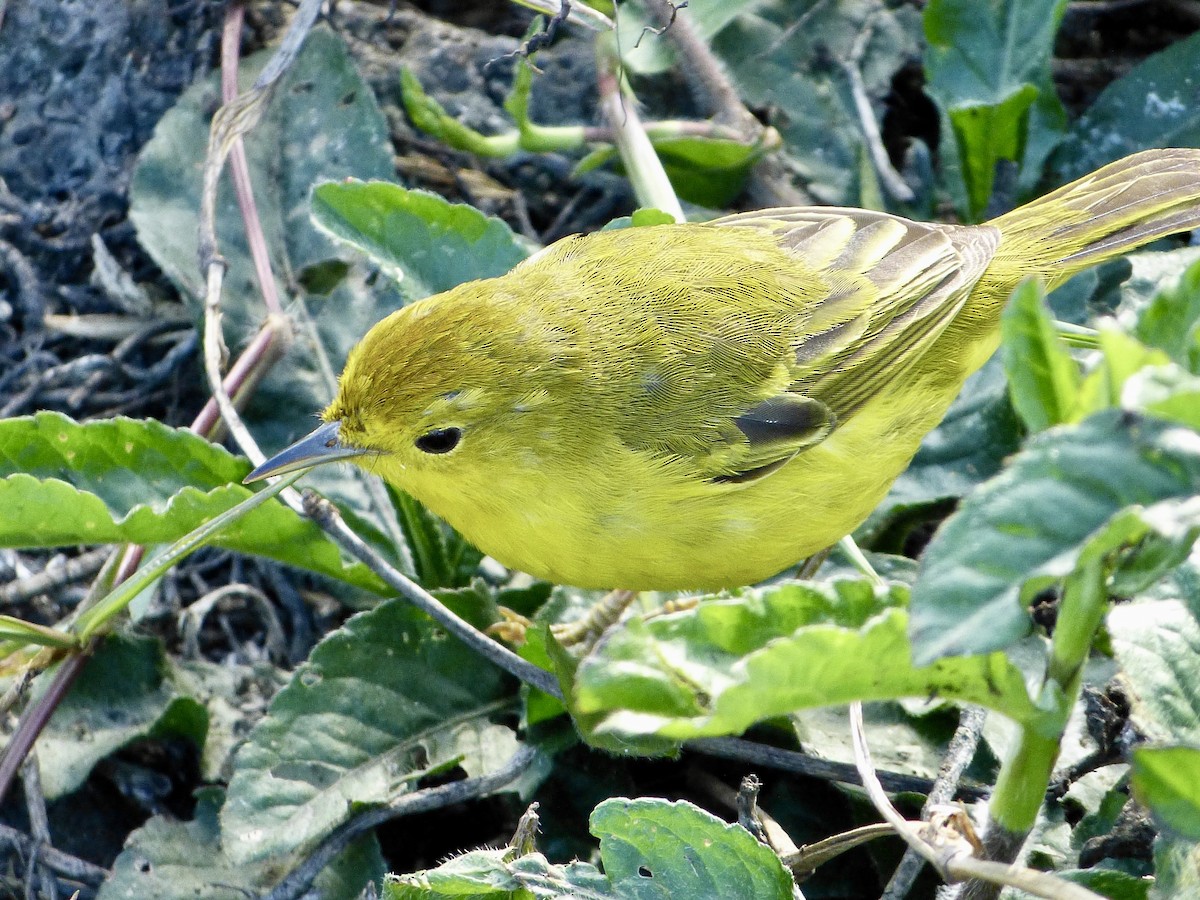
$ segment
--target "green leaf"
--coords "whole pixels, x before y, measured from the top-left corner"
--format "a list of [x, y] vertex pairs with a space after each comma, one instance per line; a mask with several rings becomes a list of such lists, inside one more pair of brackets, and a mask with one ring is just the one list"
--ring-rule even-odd
[[[1117, 870], [1096, 867], [1087, 869], [1074, 869], [1056, 870], [1053, 874], [1059, 879], [1084, 887], [1109, 900], [1146, 900], [1155, 879], [1140, 876]], [[1005, 890], [1005, 900], [1036, 900], [1032, 894], [1011, 888]]]
[[747, 897], [788, 900], [793, 897], [793, 879], [775, 853], [740, 826], [729, 824], [685, 801], [612, 798], [597, 806], [590, 819], [590, 829], [600, 840], [604, 870], [618, 897]]
[[1099, 410], [1123, 406], [1123, 392], [1126, 382], [1136, 373], [1147, 367], [1157, 367], [1170, 361], [1163, 351], [1147, 347], [1112, 322], [1101, 321], [1098, 336], [1100, 355], [1097, 363], [1087, 374], [1079, 386], [1072, 420], [1078, 421]]
[[179, 694], [168, 678], [168, 668], [160, 641], [152, 638], [111, 635], [100, 644], [63, 702], [59, 704], [37, 745], [43, 788], [47, 797], [53, 800], [80, 787], [97, 763], [130, 742], [159, 732], [160, 726], [169, 724], [169, 730], [203, 746], [207, 727], [207, 714], [199, 702]]
[[524, 900], [528, 898], [576, 898], [580, 900], [617, 900], [621, 896], [614, 892], [608, 878], [593, 865], [576, 861], [567, 865], [552, 864], [539, 852], [514, 858], [510, 849], [479, 849], [453, 857], [436, 868], [405, 875], [392, 875], [385, 881], [383, 896], [388, 900], [439, 900], [444, 897], [471, 900]]
[[754, 165], [764, 152], [760, 146], [727, 139], [696, 137], [678, 137], [652, 140], [654, 147], [672, 184], [683, 200], [711, 209], [724, 208], [733, 202], [741, 192]]
[[1083, 176], [1110, 162], [1140, 150], [1157, 147], [1184, 147], [1200, 145], [1200, 109], [1194, 101], [1200, 85], [1200, 33], [1169, 44], [1166, 49], [1147, 58], [1129, 72], [1108, 85], [1073, 127], [1051, 159], [1051, 167], [1057, 181], [1064, 182]]
[[[278, 290], [293, 326], [291, 342], [279, 348], [284, 353], [256, 386], [243, 417], [268, 455], [311, 431], [315, 415], [333, 399], [336, 377], [350, 349], [372, 325], [404, 303], [400, 292], [319, 231], [309, 220], [310, 192], [314, 183], [347, 177], [384, 178], [394, 174], [387, 122], [341, 39], [323, 26], [309, 33], [300, 54], [275, 89], [264, 119], [245, 139], [251, 181]], [[139, 157], [130, 188], [130, 216], [142, 245], [183, 295], [198, 323], [203, 316], [203, 280], [198, 265], [197, 241], [202, 172], [211, 116], [220, 99], [216, 75], [192, 85], [160, 121]], [[236, 353], [259, 331], [266, 312], [228, 173], [218, 190], [216, 231], [226, 266], [222, 306], [225, 343]], [[322, 466], [306, 474], [304, 483], [366, 517], [374, 531], [353, 520], [354, 529], [390, 557], [403, 539], [391, 510], [365, 485], [366, 474], [354, 466]], [[246, 59], [239, 68], [242, 89], [248, 88], [273, 51], [267, 50]], [[340, 271], [347, 273], [331, 290], [328, 276]], [[306, 294], [303, 284], [318, 288]]]
[[[174, 541], [250, 496], [251, 490], [239, 484], [250, 468], [247, 462], [184, 428], [171, 428], [153, 420], [111, 419], [77, 423], [58, 413], [46, 412], [0, 421], [0, 509], [0, 546], [25, 547], [129, 542], [150, 545]], [[345, 563], [339, 549], [311, 522], [276, 500], [269, 500], [216, 535], [213, 545], [264, 556], [385, 594], [391, 591], [361, 563]]]
[[453, 204], [429, 192], [408, 190], [394, 183], [349, 181], [321, 183], [313, 190], [313, 219], [328, 232], [373, 258], [397, 277], [406, 296], [410, 301], [444, 291], [466, 281], [503, 275], [527, 257], [527, 251], [505, 223], [464, 204]]
[[1200, 590], [1193, 599], [1197, 608], [1190, 610], [1180, 598], [1118, 605], [1109, 612], [1108, 626], [1115, 655], [1120, 664], [1131, 707], [1131, 718], [1139, 731], [1151, 740], [1165, 743], [1188, 742], [1200, 745], [1200, 625], [1195, 617], [1200, 610]]
[[1177, 364], [1200, 376], [1200, 261], [1195, 261], [1187, 268], [1177, 282], [1162, 287], [1141, 311], [1133, 330], [1133, 335], [1148, 346], [1163, 349]]
[[1153, 900], [1178, 900], [1200, 896], [1200, 855], [1196, 851], [1195, 841], [1180, 838], [1172, 834], [1165, 833], [1159, 835], [1154, 844], [1154, 865], [1155, 877], [1150, 896]]
[[1122, 406], [1143, 411], [1158, 418], [1181, 423], [1200, 432], [1200, 378], [1173, 364], [1160, 366], [1151, 365], [1137, 371], [1124, 384], [1121, 395]]
[[1150, 809], [1159, 823], [1181, 837], [1194, 841], [1200, 841], [1200, 748], [1185, 746], [1142, 746], [1134, 750], [1131, 787], [1139, 802]]
[[577, 666], [569, 700], [577, 725], [592, 744], [626, 753], [633, 747], [662, 752], [673, 743], [696, 737], [739, 734], [756, 722], [804, 708], [867, 700], [936, 696], [985, 705], [1021, 722], [1036, 717], [1020, 672], [1001, 655], [945, 660], [923, 669], [913, 666], [907, 637], [906, 588], [894, 584], [888, 594], [880, 597], [862, 580], [821, 585], [797, 582], [746, 591], [736, 596], [703, 600], [694, 611], [633, 620], [606, 636]]
[[[221, 850], [217, 812], [220, 802], [220, 791], [210, 788], [201, 790], [193, 821], [182, 823], [169, 816], [155, 816], [131, 834], [113, 866], [113, 874], [100, 888], [97, 900], [117, 900], [134, 897], [144, 900], [244, 900], [248, 897], [265, 895], [286, 874], [288, 863], [295, 865], [300, 861], [286, 857], [245, 864], [233, 863]], [[357, 900], [370, 881], [378, 883], [386, 872], [377, 841], [371, 835], [352, 844], [318, 875], [310, 893], [326, 900]]]
[[[1063, 118], [1049, 73], [1055, 35], [1066, 7], [1066, 0], [992, 0], [984, 5], [972, 0], [931, 0], [924, 12], [927, 91], [951, 119], [965, 182], [970, 218], [978, 218], [990, 200], [997, 161], [1011, 160], [1039, 173], [1042, 160], [1058, 137], [1056, 130]], [[1036, 158], [1027, 158], [1032, 147]], [[1031, 115], [1037, 102], [1038, 116]]]
[[418, 779], [457, 765], [476, 776], [504, 764], [516, 747], [510, 729], [491, 724], [488, 718], [506, 706], [507, 687], [501, 675], [456, 640], [449, 639], [404, 601], [397, 599], [354, 618], [322, 642], [272, 702], [268, 713], [237, 754], [221, 821], [224, 847], [234, 861], [243, 862], [311, 846], [343, 822], [359, 804], [383, 803], [413, 788]]
[[1080, 425], [1055, 428], [1035, 437], [1002, 473], [965, 499], [957, 512], [947, 520], [926, 549], [914, 590], [912, 625], [914, 657], [924, 663], [946, 655], [989, 652], [1006, 647], [1027, 634], [1030, 624], [1025, 606], [1035, 594], [1069, 574], [1087, 545], [1117, 513], [1131, 506], [1190, 496], [1200, 490], [1200, 435], [1183, 427], [1113, 410], [1100, 413]]
[[1044, 302], [1044, 290], [1037, 280], [1027, 280], [1017, 288], [1001, 316], [1001, 352], [1005, 367], [1013, 406], [1030, 431], [1036, 432], [1067, 421], [1076, 402], [1081, 378], [1079, 368], [1056, 332], [1054, 320]]
[[611, 798], [597, 806], [590, 819], [590, 830], [599, 840], [603, 871], [580, 861], [563, 866], [549, 863], [539, 852], [515, 857], [513, 849], [477, 850], [458, 856], [431, 870], [388, 878], [384, 895], [391, 900], [430, 900], [463, 897], [479, 900], [541, 897], [583, 900], [623, 900], [627, 898], [695, 897], [700, 898], [740, 897], [792, 899], [793, 880], [773, 851], [740, 826], [728, 824], [691, 804], [654, 799]]
[[772, 109], [772, 123], [786, 144], [780, 154], [786, 167], [800, 177], [807, 191], [824, 204], [863, 205], [857, 175], [864, 150], [861, 126], [845, 71], [835, 61], [850, 59], [865, 33], [868, 37], [859, 65], [864, 89], [880, 120], [884, 113], [883, 100], [890, 92], [892, 78], [901, 67], [920, 53], [920, 16], [915, 9], [878, 0], [861, 0], [851, 3], [792, 4], [776, 3], [756, 5], [746, 11], [724, 3], [708, 4], [737, 15], [727, 19], [712, 40], [712, 47], [724, 63], [743, 101], [750, 107]]

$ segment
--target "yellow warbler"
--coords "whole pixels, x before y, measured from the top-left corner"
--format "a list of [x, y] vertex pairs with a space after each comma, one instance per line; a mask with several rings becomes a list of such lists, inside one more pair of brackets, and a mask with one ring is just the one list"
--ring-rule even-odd
[[628, 229], [564, 238], [499, 278], [472, 282], [402, 308], [375, 325], [351, 353], [322, 427], [255, 470], [250, 480], [338, 459], [351, 459], [412, 495], [502, 563], [545, 579], [585, 587], [640, 589], [712, 589], [759, 581], [840, 540], [862, 522], [908, 464], [924, 435], [937, 424], [965, 381], [997, 348], [1000, 310], [1020, 279], [1036, 274], [1053, 286], [1080, 270], [1170, 233], [1200, 227], [1200, 150], [1167, 148], [1133, 155], [982, 226], [929, 225], [878, 212], [841, 208], [788, 208], [733, 215], [712, 222]]

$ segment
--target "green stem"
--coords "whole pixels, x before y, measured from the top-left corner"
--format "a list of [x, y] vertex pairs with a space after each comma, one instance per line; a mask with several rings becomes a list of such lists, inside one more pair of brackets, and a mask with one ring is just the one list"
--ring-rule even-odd
[[1065, 583], [1040, 702], [1048, 715], [1035, 726], [1025, 726], [1015, 753], [1003, 765], [990, 804], [990, 815], [993, 825], [1017, 835], [1026, 835], [1032, 827], [1043, 802], [1069, 715], [1079, 694], [1082, 670], [1106, 607], [1106, 559], [1098, 553], [1094, 558], [1084, 559]]
[[606, 34], [596, 41], [598, 61], [598, 85], [602, 110], [615, 133], [615, 141], [639, 205], [658, 209], [672, 216], [677, 223], [686, 221], [681, 205], [652, 144], [645, 132], [631, 97], [627, 97], [618, 73], [618, 62], [613, 41]]
[[1059, 338], [1070, 347], [1082, 349], [1099, 349], [1099, 332], [1094, 329], [1056, 320], [1054, 325]]

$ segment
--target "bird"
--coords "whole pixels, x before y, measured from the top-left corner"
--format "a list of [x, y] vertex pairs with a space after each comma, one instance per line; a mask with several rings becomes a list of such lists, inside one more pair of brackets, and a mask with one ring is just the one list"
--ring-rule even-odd
[[978, 226], [920, 222], [883, 212], [837, 207], [782, 208], [732, 214], [708, 222], [665, 224], [570, 236], [548, 246], [500, 277], [470, 282], [403, 307], [375, 324], [350, 353], [335, 395], [316, 430], [253, 470], [246, 481], [348, 459], [411, 495], [499, 563], [551, 582], [600, 589], [708, 591], [762, 582], [852, 533], [876, 507], [973, 373], [997, 350], [1004, 303], [1022, 280], [1036, 276], [1051, 289], [1079, 271], [1159, 238], [1200, 226], [1200, 149], [1157, 149], [1134, 154]]

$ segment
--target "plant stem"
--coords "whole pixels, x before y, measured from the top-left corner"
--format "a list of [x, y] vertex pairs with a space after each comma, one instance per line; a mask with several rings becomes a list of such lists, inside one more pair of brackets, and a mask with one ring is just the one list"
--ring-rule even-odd
[[[1105, 590], [1107, 567], [1106, 556], [1098, 553], [1081, 559], [1077, 569], [1065, 582], [1039, 705], [1047, 712], [1047, 717], [1035, 725], [1024, 727], [1016, 750], [1003, 765], [989, 805], [990, 822], [985, 843], [989, 849], [989, 858], [999, 862], [1012, 862], [1033, 826], [1044, 801], [1067, 722], [1080, 690], [1082, 670], [1106, 607], [1107, 595]], [[982, 900], [996, 896], [996, 886], [973, 882], [964, 889], [961, 900]]]

